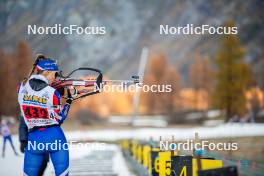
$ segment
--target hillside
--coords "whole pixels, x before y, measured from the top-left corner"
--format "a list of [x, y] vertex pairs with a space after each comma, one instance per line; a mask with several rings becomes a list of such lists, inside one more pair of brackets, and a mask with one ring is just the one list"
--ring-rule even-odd
[[[39, 53], [41, 52], [59, 59], [65, 70], [70, 70], [74, 64], [74, 67], [83, 66], [92, 66], [100, 68], [107, 72], [110, 77], [125, 78], [131, 74], [136, 73], [140, 54], [142, 46], [149, 46], [152, 52], [157, 52], [161, 51], [166, 53], [171, 63], [178, 67], [183, 77], [186, 78], [188, 67], [196, 51], [211, 56], [216, 49], [219, 36], [215, 35], [183, 35], [177, 36], [171, 35], [165, 36], [159, 34], [159, 25], [166, 24], [173, 26], [184, 26], [189, 23], [198, 26], [204, 24], [219, 26], [229, 19], [234, 20], [239, 30], [239, 35], [247, 52], [247, 61], [254, 63], [259, 65], [257, 60], [263, 49], [264, 33], [260, 30], [264, 27], [262, 10], [264, 9], [264, 3], [260, 0], [245, 1], [236, 0], [232, 1], [226, 0], [221, 1], [199, 0], [193, 2], [184, 0], [173, 0], [163, 1], [153, 0], [142, 1], [138, 0], [132, 1], [124, 1], [120, 0], [112, 1], [98, 1], [94, 0], [88, 1], [81, 0], [73, 1], [46, 1], [22, 0], [20, 1], [1, 1], [0, 16], [0, 48], [9, 51], [14, 47], [18, 40], [25, 40], [30, 43], [34, 53]], [[76, 24], [82, 26], [106, 26], [106, 35], [28, 35], [27, 32], [27, 25], [47, 26], [51, 26], [56, 23], [65, 26], [72, 24]]]

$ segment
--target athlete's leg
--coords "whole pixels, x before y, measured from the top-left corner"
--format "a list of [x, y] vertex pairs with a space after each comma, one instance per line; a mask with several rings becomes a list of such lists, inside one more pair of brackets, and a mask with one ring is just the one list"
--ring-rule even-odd
[[54, 168], [56, 176], [68, 176], [69, 172], [69, 154], [68, 150], [62, 150], [64, 149], [60, 150], [50, 153], [50, 155]]
[[[59, 126], [53, 126], [55, 127], [50, 127], [43, 130], [37, 130], [29, 133], [28, 140], [29, 140], [28, 145], [33, 142], [36, 142], [37, 146], [39, 143], [48, 144], [52, 144], [58, 142], [63, 146], [65, 146], [63, 144], [67, 143], [65, 136], [62, 130]], [[47, 145], [47, 148], [44, 150], [49, 153], [54, 167], [55, 173], [57, 175], [61, 176], [65, 176], [68, 174], [69, 160], [69, 152], [62, 147], [57, 146], [57, 147], [52, 148], [52, 145]], [[42, 151], [36, 151], [32, 153], [40, 152]], [[42, 163], [42, 159], [40, 163], [39, 168]], [[27, 146], [26, 149], [27, 151]], [[67, 145], [66, 148], [67, 149]]]
[[12, 138], [11, 134], [8, 138], [9, 141], [13, 150], [16, 156], [17, 155], [18, 155], [13, 144]]
[[45, 153], [31, 153], [30, 151], [26, 150], [25, 149], [24, 164], [24, 175], [27, 176], [38, 176], [39, 171], [45, 155]]
[[41, 165], [38, 175], [39, 176], [43, 176], [46, 168], [47, 168], [47, 167], [49, 160], [49, 154], [48, 153], [46, 154], [45, 155]]
[[3, 138], [3, 144], [2, 153], [2, 157], [6, 156], [5, 155], [5, 153], [6, 141], [7, 139], [5, 135]]
[[61, 146], [61, 147], [56, 149], [55, 151], [50, 149], [50, 155], [54, 168], [56, 176], [68, 176], [69, 172], [69, 154], [67, 141], [63, 132], [61, 128], [60, 127], [56, 127], [58, 128], [53, 128], [48, 130], [52, 130], [52, 134], [56, 134], [56, 140], [60, 142]]
[[[45, 145], [45, 141], [43, 139], [45, 135], [39, 134], [37, 130], [36, 131], [30, 132], [28, 135], [28, 143], [26, 147], [25, 147], [24, 166], [24, 174], [27, 176], [38, 176], [39, 174], [40, 169], [43, 162], [44, 157], [47, 152], [45, 149], [39, 148], [37, 147], [40, 146]], [[41, 144], [43, 145], [38, 145]]]

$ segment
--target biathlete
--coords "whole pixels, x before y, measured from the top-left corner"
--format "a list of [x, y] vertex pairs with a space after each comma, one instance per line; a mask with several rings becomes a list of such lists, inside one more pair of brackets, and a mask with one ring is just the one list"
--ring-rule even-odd
[[4, 118], [1, 123], [0, 128], [1, 130], [0, 131], [3, 136], [3, 142], [2, 155], [3, 159], [5, 155], [6, 142], [9, 141], [9, 143], [10, 143], [15, 155], [18, 155], [16, 151], [12, 140], [12, 136], [10, 128], [11, 124], [7, 121]]
[[[61, 96], [59, 92], [49, 85], [55, 80], [59, 70], [56, 61], [50, 58], [46, 58], [38, 61], [36, 65], [36, 74], [32, 74], [27, 80], [24, 85], [21, 83], [18, 89], [18, 100], [23, 118], [28, 129], [28, 133], [27, 144], [25, 148], [24, 165], [24, 175], [31, 176], [37, 176], [41, 167], [43, 160], [47, 154], [49, 154], [54, 167], [55, 173], [58, 176], [67, 176], [69, 172], [69, 153], [67, 145], [68, 145], [64, 134], [60, 126], [66, 118], [72, 101], [72, 95], [68, 94], [68, 98], [62, 108], [61, 105]], [[55, 147], [51, 146], [55, 143], [60, 143]]]
[[[20, 150], [23, 154], [26, 146], [27, 146], [28, 142], [28, 129], [23, 117], [22, 113], [21, 116], [19, 118], [19, 132]], [[37, 66], [37, 65], [40, 60], [44, 60], [49, 59], [44, 56], [45, 55], [39, 54], [38, 54], [31, 70], [27, 78], [23, 78], [25, 79], [19, 84], [19, 87], [24, 86], [26, 83], [28, 79], [33, 74], [37, 74], [38, 71]], [[49, 160], [49, 155], [50, 154], [46, 153], [43, 160], [40, 168], [38, 174], [38, 176], [43, 176], [48, 164]], [[58, 91], [60, 92], [63, 97], [64, 94], [64, 90], [63, 88]]]

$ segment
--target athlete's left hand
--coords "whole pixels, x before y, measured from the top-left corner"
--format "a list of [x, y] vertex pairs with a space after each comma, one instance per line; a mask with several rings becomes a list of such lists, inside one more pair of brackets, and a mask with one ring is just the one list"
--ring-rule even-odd
[[28, 141], [21, 141], [20, 144], [20, 150], [23, 154], [25, 149], [26, 148], [27, 142]]

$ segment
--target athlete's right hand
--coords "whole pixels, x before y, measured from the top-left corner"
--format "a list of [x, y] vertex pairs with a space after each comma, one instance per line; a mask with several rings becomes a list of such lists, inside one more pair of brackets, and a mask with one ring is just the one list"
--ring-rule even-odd
[[20, 141], [20, 150], [23, 154], [27, 145], [27, 141]]

